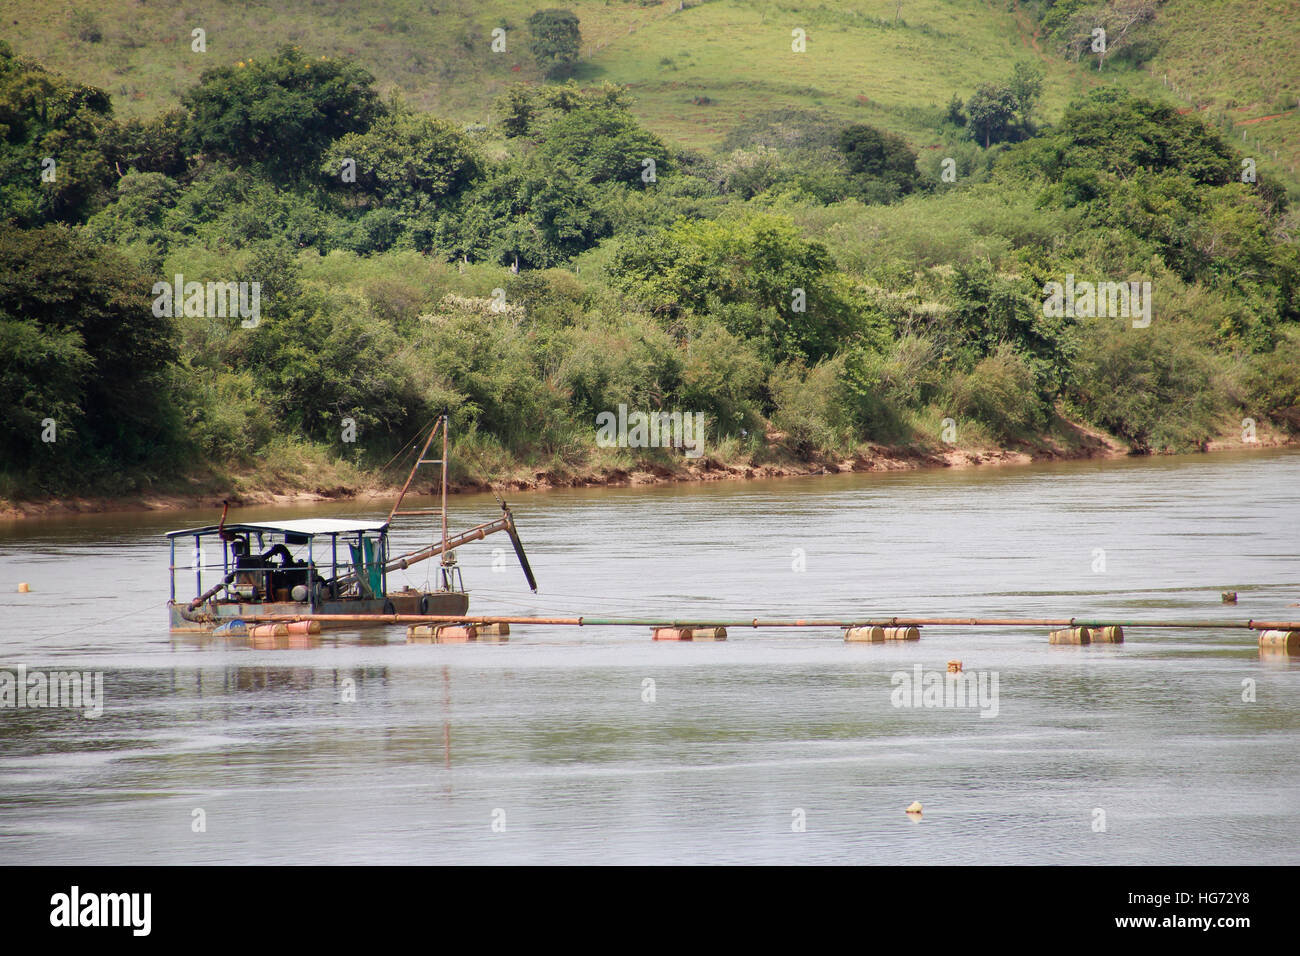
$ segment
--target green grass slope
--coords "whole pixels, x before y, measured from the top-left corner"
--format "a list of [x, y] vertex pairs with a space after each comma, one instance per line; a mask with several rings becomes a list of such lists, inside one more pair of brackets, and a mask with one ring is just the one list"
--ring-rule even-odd
[[[1048, 72], [1040, 114], [1053, 120], [1072, 96], [1103, 83], [1117, 83], [1211, 113], [1247, 145], [1259, 144], [1261, 165], [1295, 182], [1300, 111], [1294, 109], [1300, 74], [1300, 8], [1290, 0], [1166, 0], [1149, 31], [1159, 43], [1155, 57], [1139, 68], [1071, 62], [1039, 34], [1030, 7], [1010, 0], [825, 0], [813, 3], [712, 0], [644, 4], [627, 0], [380, 0], [362, 5], [316, 0], [167, 4], [151, 0], [0, 2], [3, 38], [51, 68], [108, 89], [120, 114], [150, 115], [172, 106], [205, 68], [266, 55], [286, 41], [312, 52], [351, 55], [416, 106], [468, 123], [488, 121], [493, 100], [512, 82], [543, 80], [526, 49], [526, 18], [534, 9], [561, 4], [581, 19], [584, 52], [576, 77], [583, 84], [611, 81], [632, 88], [640, 120], [673, 142], [697, 148], [718, 147], [731, 131], [781, 108], [812, 109], [833, 120], [866, 122], [895, 131], [921, 149], [938, 146], [934, 121], [954, 93], [967, 98], [979, 83], [1005, 79], [1016, 59], [1038, 60]], [[491, 36], [494, 27], [506, 28], [506, 53], [492, 53]], [[191, 51], [191, 31], [206, 30], [207, 53]], [[794, 29], [806, 33], [806, 53], [791, 50]]]

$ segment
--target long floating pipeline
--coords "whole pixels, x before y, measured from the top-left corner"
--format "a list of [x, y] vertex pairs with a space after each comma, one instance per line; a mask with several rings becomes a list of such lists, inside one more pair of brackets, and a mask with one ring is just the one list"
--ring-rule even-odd
[[919, 640], [922, 627], [1048, 627], [1050, 644], [1075, 645], [1124, 643], [1124, 628], [1235, 629], [1257, 631], [1261, 650], [1300, 653], [1300, 622], [1187, 620], [1084, 620], [1077, 618], [950, 618], [780, 619], [680, 620], [661, 618], [527, 616], [523, 615], [440, 615], [398, 613], [381, 615], [337, 614], [279, 614], [251, 615], [216, 629], [219, 634], [230, 628], [245, 629], [254, 638], [318, 633], [325, 624], [406, 625], [408, 642], [454, 643], [507, 636], [511, 625], [599, 627], [649, 627], [656, 641], [726, 641], [728, 628], [842, 628], [845, 642], [866, 643]]
[[315, 620], [324, 623], [423, 624], [529, 624], [558, 626], [732, 628], [829, 628], [955, 626], [1094, 628], [1108, 627], [1271, 630], [1300, 631], [1300, 622], [1242, 621], [1091, 620], [1074, 618], [1065, 619], [1027, 618], [908, 618], [902, 617], [842, 619], [776, 619], [684, 620], [665, 617], [650, 618], [594, 617], [557, 617], [498, 615], [445, 615], [399, 614], [364, 615], [348, 614], [280, 614], [276, 615], [247, 615], [242, 620], [253, 622], [286, 622]]

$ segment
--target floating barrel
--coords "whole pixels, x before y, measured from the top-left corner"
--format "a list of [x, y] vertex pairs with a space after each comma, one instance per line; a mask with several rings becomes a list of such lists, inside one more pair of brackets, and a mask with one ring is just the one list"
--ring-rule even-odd
[[435, 637], [439, 643], [459, 643], [473, 641], [477, 638], [477, 629], [475, 625], [446, 625], [438, 626], [435, 631]]
[[289, 625], [283, 623], [258, 624], [249, 629], [249, 636], [256, 638], [279, 637], [286, 636], [290, 633], [289, 629]]
[[288, 634], [303, 634], [312, 635], [321, 633], [321, 625], [319, 621], [313, 620], [307, 621], [298, 621], [287, 623]]
[[844, 641], [849, 642], [868, 642], [873, 643], [885, 641], [884, 628], [877, 626], [860, 626], [844, 628]]
[[1222, 603], [1236, 604], [1238, 601], [1238, 596], [1236, 591], [1226, 591], [1221, 593], [1221, 599]]
[[422, 644], [434, 643], [434, 635], [433, 628], [428, 625], [410, 625], [407, 629], [407, 643]]
[[961, 660], [949, 660], [947, 663], [947, 671], [950, 673], [958, 673], [962, 672], [963, 664]]
[[479, 627], [471, 624], [461, 625], [439, 624], [418, 624], [407, 627], [407, 643], [465, 643], [477, 640], [479, 636]]
[[510, 633], [510, 627], [508, 623], [494, 623], [492, 624], [483, 624], [475, 625], [477, 629], [477, 634], [480, 639], [486, 636], [508, 636]]
[[887, 627], [883, 629], [885, 640], [892, 640], [909, 641], [920, 640], [919, 628], [912, 626], [900, 626], [898, 627]]
[[1083, 645], [1090, 644], [1092, 640], [1092, 634], [1090, 629], [1086, 627], [1077, 627], [1050, 631], [1050, 644], [1064, 644]]
[[659, 641], [721, 641], [726, 640], [726, 627], [717, 627], [658, 627], [653, 629], [653, 639]]
[[17, 589], [19, 593], [29, 593], [30, 589], [28, 582], [20, 582]]
[[1267, 630], [1259, 632], [1259, 647], [1282, 648], [1289, 650], [1300, 650], [1300, 631], [1292, 630]]
[[1095, 627], [1089, 629], [1091, 643], [1124, 643], [1123, 627], [1116, 625], [1115, 626]]

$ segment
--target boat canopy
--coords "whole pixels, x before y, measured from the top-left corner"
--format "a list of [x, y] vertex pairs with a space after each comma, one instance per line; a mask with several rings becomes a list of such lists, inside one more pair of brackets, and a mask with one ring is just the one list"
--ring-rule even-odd
[[[389, 521], [366, 521], [323, 518], [319, 519], [300, 519], [277, 522], [257, 522], [227, 523], [223, 528], [228, 533], [280, 533], [303, 536], [337, 535], [387, 531]], [[203, 527], [168, 532], [167, 537], [172, 538], [180, 536], [203, 536], [217, 533], [221, 528], [220, 524]]]

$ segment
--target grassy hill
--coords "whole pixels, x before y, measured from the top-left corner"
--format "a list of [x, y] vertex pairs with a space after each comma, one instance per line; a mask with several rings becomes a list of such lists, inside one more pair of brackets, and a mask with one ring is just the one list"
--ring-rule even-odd
[[[921, 149], [937, 147], [934, 120], [953, 94], [965, 97], [980, 83], [1005, 79], [1016, 59], [1038, 60], [1048, 70], [1040, 114], [1054, 120], [1070, 97], [1107, 82], [1204, 111], [1261, 150], [1260, 165], [1295, 183], [1300, 153], [1300, 12], [1291, 0], [1166, 0], [1149, 32], [1158, 41], [1155, 55], [1142, 68], [1070, 62], [1038, 32], [1034, 6], [1006, 0], [825, 0], [815, 3], [747, 2], [736, 0], [649, 3], [632, 0], [565, 0], [581, 21], [584, 54], [576, 75], [581, 84], [609, 81], [632, 88], [636, 114], [648, 127], [681, 146], [718, 147], [732, 131], [783, 108], [814, 110], [830, 120], [866, 122], [896, 132]], [[120, 115], [151, 115], [173, 105], [205, 68], [268, 55], [283, 41], [298, 44], [307, 52], [351, 55], [377, 76], [383, 89], [400, 91], [413, 105], [465, 123], [486, 122], [494, 99], [512, 82], [543, 80], [526, 49], [526, 15], [550, 2], [502, 0], [381, 0], [363, 5], [285, 0], [174, 5], [143, 0], [53, 1], [37, 5], [3, 0], [2, 34], [18, 50], [55, 69], [109, 90]], [[191, 30], [206, 30], [207, 53], [191, 52]], [[491, 32], [506, 28], [507, 52], [491, 52]], [[807, 52], [792, 52], [792, 30], [805, 30]]]
[[1157, 53], [1147, 66], [1151, 76], [1165, 83], [1186, 108], [1195, 108], [1231, 130], [1234, 141], [1247, 146], [1258, 145], [1267, 161], [1294, 184], [1300, 171], [1300, 44], [1300, 8], [1291, 0], [1168, 0], [1156, 25]]
[[[1281, 0], [1164, 0], [1138, 42], [1105, 61], [1065, 56], [1065, 40], [1088, 38], [1099, 0], [827, 0], [821, 3], [570, 0], [584, 31], [574, 88], [548, 86], [528, 49], [527, 17], [541, 4], [252, 0], [166, 8], [157, 0], [23, 6], [0, 0], [0, 222], [0, 355], [0, 480], [0, 498], [193, 486], [270, 491], [382, 484], [382, 463], [441, 409], [453, 415], [459, 481], [584, 481], [681, 469], [679, 452], [645, 443], [603, 446], [592, 424], [608, 409], [694, 410], [708, 419], [711, 462], [745, 475], [769, 467], [858, 468], [893, 457], [1090, 454], [1102, 431], [1136, 453], [1188, 450], [1300, 431], [1300, 249], [1296, 244], [1299, 9]], [[1048, 290], [1080, 279], [1080, 310], [1049, 308]], [[1132, 324], [1119, 290], [1140, 298], [1146, 324]], [[1241, 181], [1242, 158], [1254, 158], [1262, 176]], [[240, 315], [217, 298], [238, 285]], [[207, 52], [191, 51], [194, 29], [206, 30]], [[660, 159], [658, 178], [643, 175], [645, 158]], [[246, 315], [245, 286], [263, 298]]]

